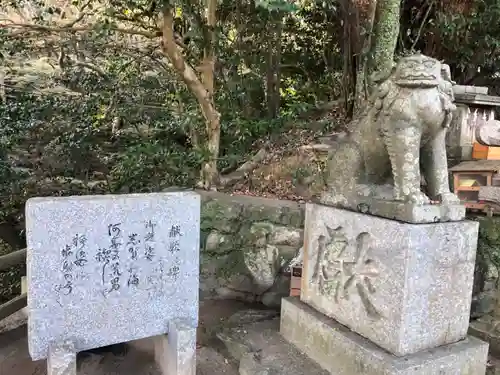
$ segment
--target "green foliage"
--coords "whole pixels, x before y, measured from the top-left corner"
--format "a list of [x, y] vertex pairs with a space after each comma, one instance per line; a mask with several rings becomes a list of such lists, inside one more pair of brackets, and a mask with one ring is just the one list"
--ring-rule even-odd
[[497, 74], [500, 63], [500, 24], [498, 20], [500, 16], [500, 0], [477, 0], [469, 2], [449, 2], [449, 7], [440, 6], [440, 2], [435, 2], [433, 7], [429, 8], [428, 2], [416, 0], [406, 2], [406, 11], [404, 31], [401, 36], [403, 50], [408, 49], [412, 46], [417, 50], [443, 60], [451, 66], [454, 79], [458, 82], [464, 84], [491, 84], [491, 78]]
[[[200, 167], [209, 154], [204, 143], [205, 122], [195, 97], [161, 52], [158, 19], [160, 7], [150, 0], [116, 0], [108, 4], [76, 0], [67, 8], [60, 8], [58, 3], [26, 1], [20, 2], [2, 2], [3, 16], [13, 19], [8, 27], [0, 29], [0, 49], [5, 95], [0, 98], [0, 192], [3, 198], [0, 209], [2, 217], [18, 216], [24, 200], [33, 195], [157, 191], [171, 185], [193, 186], [198, 178]], [[219, 170], [231, 170], [245, 162], [265, 140], [280, 133], [303, 114], [325, 102], [338, 99], [343, 91], [341, 86], [345, 57], [342, 51], [343, 15], [339, 2], [308, 0], [258, 0], [254, 2], [223, 1], [218, 1], [214, 46], [215, 57], [215, 107], [221, 115]], [[477, 0], [468, 12], [446, 12], [438, 6], [420, 0], [404, 1], [399, 53], [419, 50], [450, 62], [458, 82], [474, 77], [490, 78], [498, 71], [500, 48], [500, 0]], [[205, 23], [203, 2], [181, 0], [170, 3], [175, 7], [174, 28], [186, 62], [195, 69], [202, 60], [209, 30]], [[278, 92], [279, 110], [270, 116], [272, 100], [267, 87], [273, 74], [279, 78]], [[30, 22], [37, 27], [16, 26], [18, 12], [25, 12], [24, 25]]]
[[256, 5], [265, 9], [272, 11], [289, 12], [293, 12], [298, 10], [299, 6], [296, 2], [289, 0], [256, 0]]
[[480, 224], [479, 229], [477, 254], [476, 267], [479, 271], [479, 275], [486, 275], [490, 264], [500, 272], [500, 220], [497, 216], [492, 218], [484, 218], [479, 220]]

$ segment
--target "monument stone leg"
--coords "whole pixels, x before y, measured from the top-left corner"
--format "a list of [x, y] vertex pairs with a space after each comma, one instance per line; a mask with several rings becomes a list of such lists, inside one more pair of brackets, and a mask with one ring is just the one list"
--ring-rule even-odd
[[77, 354], [75, 350], [74, 345], [70, 342], [66, 342], [62, 344], [55, 345], [49, 346], [49, 353], [47, 361], [47, 366], [48, 368], [47, 375], [77, 375], [77, 367], [76, 362]]
[[196, 375], [196, 327], [193, 327], [187, 323], [180, 321], [169, 323], [169, 334], [157, 336], [155, 342], [155, 358], [161, 370], [163, 375]]

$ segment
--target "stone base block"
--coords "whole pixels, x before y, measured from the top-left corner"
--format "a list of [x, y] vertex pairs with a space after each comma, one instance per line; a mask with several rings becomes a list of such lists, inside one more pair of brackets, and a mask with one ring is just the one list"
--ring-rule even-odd
[[77, 354], [74, 345], [70, 341], [59, 344], [61, 345], [53, 345], [49, 347], [49, 353], [47, 361], [47, 375], [77, 375]]
[[463, 340], [467, 335], [469, 321], [477, 242], [478, 222], [467, 221], [429, 224], [410, 224], [322, 205], [307, 204], [305, 221], [301, 300], [395, 355], [402, 356]]
[[498, 357], [500, 356], [500, 319], [488, 315], [470, 323], [469, 330], [469, 334], [474, 336], [489, 343], [490, 351], [491, 355]]
[[429, 223], [455, 221], [465, 220], [466, 211], [465, 206], [461, 204], [436, 204], [416, 205], [404, 202], [374, 198], [361, 195], [350, 196], [346, 202], [339, 202], [327, 193], [320, 198], [320, 203], [359, 212], [415, 224], [422, 223]]
[[155, 360], [162, 372], [162, 375], [196, 375], [196, 327], [193, 327], [183, 322], [170, 322], [168, 335], [162, 335], [155, 337]]
[[343, 326], [293, 297], [284, 298], [282, 303], [280, 332], [285, 338], [332, 375], [484, 375], [486, 371], [488, 344], [471, 337], [457, 343], [444, 346], [403, 357], [394, 356]]

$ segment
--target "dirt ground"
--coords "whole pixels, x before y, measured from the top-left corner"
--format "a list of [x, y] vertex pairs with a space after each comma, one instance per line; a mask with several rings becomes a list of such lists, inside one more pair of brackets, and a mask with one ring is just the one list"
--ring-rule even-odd
[[[198, 342], [197, 375], [211, 375], [215, 374], [228, 375], [238, 375], [237, 365], [219, 352], [216, 342], [213, 338], [214, 334], [229, 317], [235, 313], [253, 307], [236, 301], [205, 301], [200, 303], [200, 317], [198, 333]], [[161, 375], [155, 363], [152, 339], [145, 339], [128, 343], [124, 346], [125, 350], [113, 353], [109, 352], [96, 354], [90, 353], [80, 353], [78, 359], [78, 375]], [[27, 331], [25, 314], [19, 312], [0, 323], [0, 375], [46, 375], [46, 361], [32, 361], [28, 352]]]
[[[200, 305], [199, 325], [197, 343], [197, 375], [238, 375], [238, 365], [227, 352], [223, 344], [215, 338], [215, 334], [224, 328], [236, 313], [248, 314], [249, 309], [257, 307], [260, 311], [263, 306], [255, 306], [235, 301], [202, 301]], [[162, 375], [154, 360], [153, 340], [149, 338], [130, 342], [122, 346], [116, 346], [114, 351], [78, 353], [78, 375]], [[0, 375], [47, 375], [46, 360], [32, 362], [28, 352], [26, 317], [25, 311], [21, 311], [0, 322]], [[490, 357], [487, 375], [500, 375], [500, 361]]]

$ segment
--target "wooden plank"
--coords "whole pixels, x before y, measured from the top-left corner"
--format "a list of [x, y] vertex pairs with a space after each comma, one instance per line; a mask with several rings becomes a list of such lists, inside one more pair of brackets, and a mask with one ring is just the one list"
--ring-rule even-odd
[[456, 189], [458, 191], [479, 191], [481, 187], [482, 186], [475, 186], [469, 187], [465, 186], [461, 186]]
[[496, 173], [500, 172], [500, 160], [474, 160], [472, 161], [465, 161], [451, 168], [450, 167], [450, 171], [455, 172], [492, 172]]
[[22, 263], [26, 262], [26, 249], [22, 249], [22, 250], [15, 251], [6, 255], [2, 256], [0, 256], [0, 271]]
[[27, 294], [23, 294], [17, 297], [16, 297], [8, 302], [1, 305], [0, 308], [0, 320], [4, 319], [18, 311], [27, 306]]

